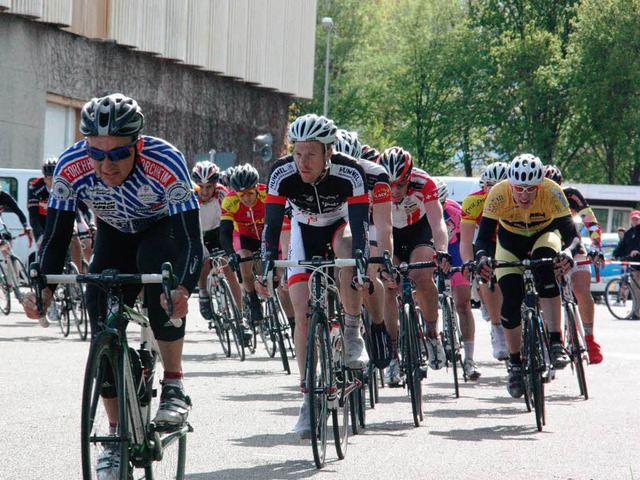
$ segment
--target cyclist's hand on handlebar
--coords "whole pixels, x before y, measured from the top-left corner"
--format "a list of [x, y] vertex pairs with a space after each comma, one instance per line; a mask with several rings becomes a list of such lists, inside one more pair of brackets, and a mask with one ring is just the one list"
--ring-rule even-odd
[[481, 278], [487, 282], [490, 281], [493, 276], [494, 272], [492, 265], [492, 262], [490, 258], [486, 256], [482, 256], [476, 263], [476, 272]]
[[363, 282], [361, 285], [359, 282], [358, 276], [354, 276], [351, 283], [351, 288], [355, 290], [360, 291], [367, 297], [373, 294], [374, 288], [373, 282], [370, 277], [366, 276], [362, 277]]
[[240, 266], [239, 258], [240, 258], [238, 254], [234, 252], [234, 253], [229, 254], [229, 265], [231, 268], [231, 270], [235, 272], [239, 270], [239, 264]]
[[[255, 289], [259, 296], [265, 298], [269, 297], [268, 286], [264, 283], [262, 283], [262, 277], [260, 276], [256, 276], [254, 283], [254, 285]], [[274, 276], [274, 283], [277, 279], [278, 278]]]
[[[179, 285], [175, 290], [171, 290], [171, 296], [173, 307], [173, 312], [172, 319], [177, 319], [182, 318], [186, 316], [188, 312], [188, 305], [189, 293], [185, 287]], [[160, 298], [160, 302], [162, 307], [167, 311], [168, 309], [166, 299], [163, 292]]]
[[382, 280], [385, 289], [397, 289], [398, 285], [397, 270], [396, 272], [394, 267], [391, 272], [387, 268], [383, 268], [378, 271], [380, 279]]
[[554, 259], [554, 267], [560, 274], [565, 275], [569, 273], [572, 268], [574, 263], [572, 253], [568, 250], [563, 250], [556, 255]]
[[27, 317], [31, 319], [39, 319], [43, 317], [46, 313], [51, 303], [52, 299], [52, 291], [48, 288], [43, 288], [42, 293], [42, 301], [43, 313], [38, 312], [37, 301], [37, 297], [35, 292], [29, 292], [25, 294], [22, 305], [24, 310]]
[[436, 259], [439, 267], [442, 272], [446, 274], [450, 272], [452, 259], [450, 253], [442, 251], [436, 251]]
[[602, 251], [598, 249], [594, 248], [588, 253], [589, 258], [591, 259], [593, 263], [596, 268], [605, 268], [606, 264], [604, 255]]

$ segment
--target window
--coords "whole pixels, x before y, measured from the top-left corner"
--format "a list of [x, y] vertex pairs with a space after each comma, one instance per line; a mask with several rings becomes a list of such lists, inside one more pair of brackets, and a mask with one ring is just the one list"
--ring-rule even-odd
[[10, 177], [0, 177], [0, 182], [1, 190], [11, 195], [14, 199], [18, 199], [18, 183], [16, 178]]

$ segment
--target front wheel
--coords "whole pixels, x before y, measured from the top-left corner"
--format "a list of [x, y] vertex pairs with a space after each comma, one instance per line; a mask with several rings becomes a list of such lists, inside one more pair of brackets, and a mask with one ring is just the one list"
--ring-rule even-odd
[[311, 441], [315, 465], [319, 469], [325, 465], [329, 408], [327, 394], [329, 386], [330, 358], [328, 337], [318, 314], [314, 314], [311, 318], [309, 326], [308, 343], [305, 371], [305, 384], [310, 404]]
[[617, 319], [621, 319], [622, 320], [630, 318], [637, 310], [637, 302], [629, 283], [623, 281], [619, 278], [608, 281], [604, 292], [605, 302], [611, 314]]
[[578, 318], [576, 318], [575, 305], [570, 304], [565, 307], [565, 338], [567, 342], [567, 349], [570, 356], [572, 367], [576, 375], [578, 383], [580, 395], [586, 400], [588, 399], [588, 393], [585, 370], [585, 360], [584, 356], [586, 351], [578, 327]]
[[126, 431], [126, 422], [118, 422], [116, 418], [114, 422], [119, 425], [115, 428], [110, 427], [110, 420], [105, 407], [105, 396], [108, 402], [112, 402], [123, 393], [118, 391], [123, 383], [118, 378], [118, 361], [113, 349], [117, 339], [111, 334], [106, 332], [101, 334], [92, 342], [85, 372], [81, 413], [81, 449], [83, 480], [96, 480], [100, 478], [97, 471], [98, 461], [110, 450], [119, 452], [121, 469], [118, 478], [124, 480], [129, 479], [129, 448]]

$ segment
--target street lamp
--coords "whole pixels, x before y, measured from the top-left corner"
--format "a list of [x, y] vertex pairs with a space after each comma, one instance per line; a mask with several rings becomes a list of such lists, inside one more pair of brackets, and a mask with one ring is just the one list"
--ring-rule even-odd
[[327, 17], [323, 17], [321, 23], [327, 34], [326, 39], [326, 51], [325, 72], [324, 95], [324, 103], [323, 114], [326, 118], [328, 115], [328, 108], [329, 86], [329, 72], [330, 64], [331, 32], [334, 26], [333, 18]]

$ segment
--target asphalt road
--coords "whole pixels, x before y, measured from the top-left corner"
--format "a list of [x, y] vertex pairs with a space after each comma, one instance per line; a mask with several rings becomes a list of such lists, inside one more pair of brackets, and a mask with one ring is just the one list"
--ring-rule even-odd
[[[414, 428], [406, 390], [384, 388], [380, 393], [380, 404], [367, 412], [368, 428], [358, 436], [351, 437], [346, 459], [338, 460], [333, 447], [328, 448], [326, 468], [316, 470], [309, 441], [300, 441], [293, 432], [301, 397], [298, 391], [298, 375], [284, 375], [279, 359], [269, 359], [261, 347], [244, 362], [223, 357], [221, 349], [197, 311], [197, 302], [192, 298], [184, 358], [186, 385], [195, 405], [189, 418], [195, 430], [188, 438], [187, 478], [195, 480], [216, 479], [242, 480], [255, 479], [418, 479], [640, 479], [640, 389], [635, 368], [640, 364], [640, 322], [614, 320], [602, 305], [597, 307], [596, 335], [603, 348], [605, 362], [587, 368], [590, 400], [579, 398], [577, 382], [570, 369], [560, 372], [547, 389], [547, 424], [542, 433], [536, 430], [534, 415], [526, 412], [523, 401], [510, 398], [506, 391], [506, 372], [504, 365], [493, 360], [490, 354], [489, 327], [475, 310], [477, 322], [476, 357], [483, 374], [478, 382], [461, 385], [461, 398], [454, 398], [450, 371], [430, 371], [424, 386], [425, 421], [421, 427]], [[19, 312], [0, 317], [0, 353], [2, 360], [0, 399], [3, 415], [3, 433], [0, 437], [0, 479], [80, 479], [80, 404], [84, 366], [89, 345], [72, 332], [66, 340], [55, 325], [45, 330]], [[137, 338], [135, 328], [130, 329], [131, 338]]]

